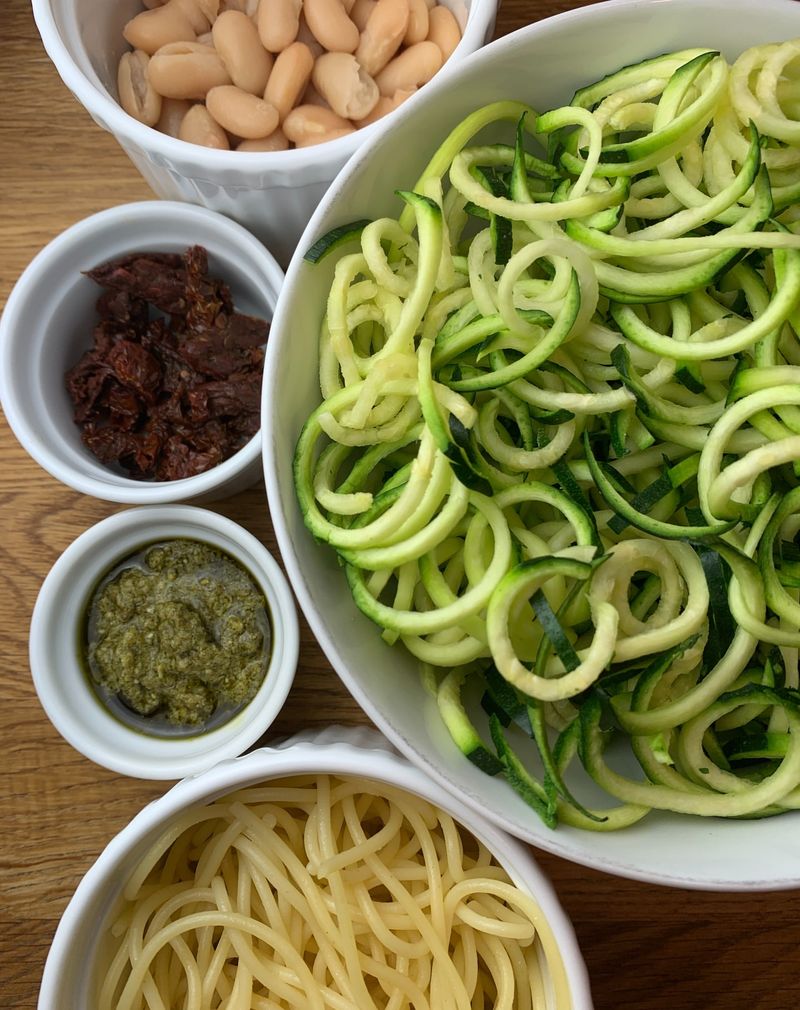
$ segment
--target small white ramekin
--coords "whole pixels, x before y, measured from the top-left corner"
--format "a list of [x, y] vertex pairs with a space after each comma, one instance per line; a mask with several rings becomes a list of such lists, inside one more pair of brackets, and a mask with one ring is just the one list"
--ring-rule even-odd
[[[239, 755], [266, 731], [280, 711], [293, 681], [299, 652], [298, 620], [292, 593], [280, 568], [262, 543], [235, 522], [208, 510], [191, 506], [152, 506], [122, 511], [90, 527], [67, 548], [48, 573], [35, 603], [30, 630], [30, 664], [36, 691], [47, 715], [62, 737], [92, 761], [114, 771], [136, 778], [173, 780], [202, 771], [218, 761]], [[206, 542], [228, 553], [248, 570], [265, 595], [271, 626], [271, 655], [264, 682], [253, 700], [238, 714], [217, 729], [190, 737], [156, 737], [135, 731], [116, 719], [95, 695], [78, 655], [85, 612], [96, 583], [115, 565], [147, 544], [181, 537]]]
[[64, 380], [65, 373], [92, 344], [92, 333], [97, 321], [95, 302], [102, 289], [81, 273], [105, 261], [136, 251], [180, 252], [197, 243], [208, 249], [211, 274], [229, 282], [237, 310], [271, 319], [283, 278], [279, 265], [259, 241], [241, 226], [213, 211], [183, 203], [150, 201], [123, 205], [91, 216], [62, 232], [33, 259], [11, 292], [0, 322], [0, 399], [9, 423], [22, 446], [51, 475], [76, 490], [100, 499], [136, 505], [195, 500], [208, 501], [231, 495], [255, 483], [260, 475], [260, 442], [258, 433], [233, 456], [206, 472], [180, 480], [157, 482], [135, 480], [97, 460], [82, 443]]
[[[316, 147], [280, 152], [250, 153], [212, 150], [176, 140], [140, 123], [124, 112], [116, 101], [116, 73], [120, 55], [128, 48], [121, 31], [127, 20], [144, 8], [140, 0], [117, 0], [113, 3], [97, 3], [93, 0], [33, 0], [33, 12], [44, 46], [63, 81], [100, 127], [112, 133], [156, 194], [162, 198], [189, 201], [221, 212], [244, 224], [268, 245], [285, 267], [304, 228], [330, 183], [356, 149], [393, 122], [393, 114], [353, 134]], [[490, 40], [494, 27], [498, 0], [443, 0], [463, 26], [463, 38], [437, 78]], [[413, 106], [418, 96], [413, 96], [407, 104]]]
[[138, 860], [174, 817], [191, 805], [208, 803], [233, 790], [288, 776], [315, 773], [363, 777], [395, 785], [446, 810], [488, 847], [516, 885], [528, 892], [538, 903], [555, 936], [564, 963], [571, 993], [573, 1010], [593, 1010], [586, 969], [571, 925], [551, 886], [527, 848], [506, 835], [392, 751], [386, 740], [371, 728], [350, 729], [334, 726], [322, 731], [302, 733], [277, 746], [260, 749], [176, 785], [168, 793], [143, 809], [109, 844], [83, 878], [60, 921], [45, 965], [37, 1010], [60, 1010], [64, 1007], [89, 1008], [93, 1006], [92, 992], [96, 977], [97, 948], [111, 910]]

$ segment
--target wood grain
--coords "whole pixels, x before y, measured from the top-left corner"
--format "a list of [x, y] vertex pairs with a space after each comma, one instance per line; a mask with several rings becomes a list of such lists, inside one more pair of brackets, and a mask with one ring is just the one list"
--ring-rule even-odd
[[[0, 656], [0, 1005], [27, 1010], [35, 1005], [43, 962], [59, 917], [76, 883], [111, 837], [165, 786], [122, 778], [91, 764], [62, 741], [41, 711], [31, 683], [27, 657], [27, 628], [39, 584], [61, 551], [83, 530], [116, 509], [74, 493], [54, 481], [26, 456], [3, 421], [0, 430]], [[786, 1010], [797, 1007], [800, 942], [797, 894], [719, 895], [672, 890], [623, 881], [541, 854], [540, 858], [573, 921], [590, 970], [597, 1010]], [[4, 303], [13, 282], [37, 250], [71, 223], [106, 207], [151, 195], [112, 138], [99, 130], [63, 86], [41, 47], [26, 0], [7, 0], [0, 23], [0, 92], [3, 96], [0, 171], [0, 303]], [[304, 625], [300, 668], [290, 699], [268, 737], [334, 721], [352, 724], [367, 721], [335, 676]], [[218, 507], [274, 548], [263, 491], [257, 488]], [[506, 0], [499, 15], [498, 36], [545, 16], [586, 4], [548, 0]]]

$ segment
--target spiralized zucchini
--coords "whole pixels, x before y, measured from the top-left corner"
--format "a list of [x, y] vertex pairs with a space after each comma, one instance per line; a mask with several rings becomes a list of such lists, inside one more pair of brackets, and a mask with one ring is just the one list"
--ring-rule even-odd
[[[398, 193], [406, 205], [397, 220], [383, 219], [332, 233], [338, 259], [320, 336], [321, 401], [303, 429], [295, 457], [296, 490], [308, 529], [339, 552], [356, 606], [421, 661], [422, 674], [458, 747], [487, 774], [501, 774], [545, 821], [604, 831], [625, 827], [657, 809], [704, 816], [753, 817], [779, 813], [800, 806], [800, 91], [800, 41], [748, 49], [731, 65], [717, 52], [699, 49], [669, 54], [620, 71], [577, 92], [571, 105], [540, 115], [516, 100], [500, 102], [472, 113], [441, 145], [412, 191]], [[563, 778], [574, 759], [619, 805], [592, 811], [581, 804]], [[623, 742], [642, 770], [637, 779], [613, 770], [605, 755], [611, 739]], [[478, 730], [461, 698], [465, 686], [479, 682], [489, 733]], [[536, 740], [542, 767], [527, 766], [513, 746], [521, 733]], [[480, 144], [479, 132], [506, 124], [508, 143]], [[325, 237], [314, 246], [314, 261], [325, 254]]]

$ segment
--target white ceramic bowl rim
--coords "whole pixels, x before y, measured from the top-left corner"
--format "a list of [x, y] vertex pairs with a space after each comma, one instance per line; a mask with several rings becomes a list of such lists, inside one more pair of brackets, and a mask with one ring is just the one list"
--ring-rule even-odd
[[[327, 161], [347, 158], [363, 143], [384, 127], [380, 121], [344, 137], [334, 139], [321, 146], [280, 152], [247, 152], [223, 151], [206, 148], [197, 148], [148, 127], [128, 115], [117, 103], [92, 83], [76, 64], [62, 38], [49, 0], [32, 0], [34, 17], [45, 47], [66, 85], [90, 112], [109, 124], [111, 131], [119, 137], [127, 139], [156, 156], [176, 164], [191, 164], [193, 177], [200, 180], [198, 173], [236, 167], [242, 173], [272, 171], [290, 174], [299, 171], [307, 172], [318, 165], [323, 173]], [[495, 5], [484, 0], [474, 0], [468, 11], [464, 34], [451, 59], [460, 59], [463, 54], [482, 46], [487, 27], [494, 17]]]
[[[701, 871], [658, 870], [650, 866], [653, 860], [598, 852], [592, 839], [609, 837], [584, 834], [577, 840], [563, 828], [553, 832], [540, 827], [533, 812], [525, 822], [520, 814], [508, 815], [486, 801], [485, 795], [492, 785], [470, 788], [404, 735], [401, 723], [395, 725], [350, 668], [334, 628], [328, 626], [313, 597], [308, 580], [317, 574], [302, 568], [281, 498], [283, 478], [276, 450], [286, 451], [285, 435], [270, 405], [277, 373], [270, 362], [277, 361], [280, 350], [277, 339], [267, 351], [262, 416], [263, 451], [267, 490], [273, 525], [284, 562], [302, 610], [323, 651], [356, 701], [404, 755], [478, 812], [543, 849], [574, 862], [631, 879], [686, 888], [727, 891], [788, 889], [800, 886], [800, 869], [791, 870], [787, 851], [782, 850], [781, 873], [762, 861], [731, 871], [723, 864]], [[738, 16], [755, 12], [750, 0], [622, 0], [609, 1], [561, 13], [511, 33], [464, 59], [447, 77], [430, 82], [416, 107], [398, 109], [394, 130], [400, 132], [412, 118], [432, 106], [443, 92], [456, 92], [465, 78], [477, 77], [478, 69], [496, 64], [502, 52], [535, 39], [541, 47], [562, 28], [578, 26], [591, 36], [592, 25], [613, 21], [619, 14], [662, 10], [677, 21], [694, 14], [699, 8], [724, 7], [725, 16], [734, 25]], [[326, 193], [300, 241], [300, 248], [307, 248], [327, 229], [343, 222], [338, 212], [340, 204], [351, 218], [365, 211], [354, 202], [349, 183], [377, 154], [395, 145], [393, 134], [382, 134], [354, 155]], [[297, 254], [288, 267], [284, 290], [275, 318], [276, 334], [289, 325], [282, 317], [291, 311], [290, 297], [305, 266]], [[761, 0], [757, 9], [758, 19], [768, 25], [770, 14], [796, 17], [800, 35], [800, 6], [791, 0]], [[744, 832], [750, 826], [769, 822], [740, 822], [733, 826]], [[697, 826], [698, 839], [713, 828], [713, 824]], [[642, 822], [642, 827], [662, 816], [656, 812]]]
[[38, 1004], [39, 1010], [54, 1010], [69, 1003], [61, 986], [76, 959], [75, 934], [85, 927], [95, 936], [96, 922], [82, 923], [105, 894], [118, 886], [130, 868], [126, 865], [130, 852], [163, 828], [168, 819], [193, 804], [209, 802], [233, 790], [270, 779], [315, 772], [335, 775], [356, 776], [394, 785], [425, 798], [450, 813], [492, 851], [515, 882], [533, 894], [553, 930], [566, 967], [575, 1010], [593, 1010], [588, 977], [571, 923], [565, 914], [552, 887], [526, 848], [478, 815], [389, 748], [385, 739], [373, 729], [332, 726], [320, 732], [308, 731], [279, 744], [261, 748], [235, 760], [222, 762], [205, 772], [182, 781], [144, 808], [114, 837], [82, 879], [58, 925], [44, 969]]
[[[124, 775], [150, 779], [176, 779], [204, 770], [218, 761], [239, 755], [266, 731], [280, 711], [293, 681], [299, 654], [299, 624], [292, 593], [280, 567], [263, 544], [240, 525], [210, 510], [187, 505], [133, 507], [101, 520], [76, 538], [56, 561], [44, 581], [34, 607], [30, 632], [30, 664], [35, 688], [49, 720], [68, 743], [95, 763]], [[77, 659], [77, 627], [71, 616], [79, 615], [86, 591], [115, 564], [145, 543], [181, 536], [209, 542], [239, 559], [265, 594], [271, 627], [270, 659], [264, 680], [253, 700], [237, 715], [214, 730], [189, 737], [156, 737], [135, 731], [117, 720], [95, 698]], [[68, 665], [75, 690], [82, 691], [85, 704], [72, 705], [62, 699], [65, 681], [59, 662]], [[70, 617], [65, 616], [65, 597], [70, 607]]]
[[123, 230], [132, 218], [155, 215], [158, 222], [171, 220], [198, 225], [198, 241], [202, 243], [204, 226], [222, 236], [255, 263], [271, 289], [278, 293], [283, 283], [283, 272], [264, 245], [242, 226], [215, 211], [187, 203], [154, 200], [123, 204], [94, 214], [74, 224], [58, 235], [39, 251], [25, 269], [12, 290], [0, 319], [0, 399], [9, 424], [20, 442], [42, 467], [79, 492], [113, 501], [152, 504], [204, 495], [224, 484], [241, 470], [256, 463], [260, 450], [259, 431], [240, 449], [226, 460], [199, 474], [178, 480], [154, 482], [138, 481], [109, 471], [109, 481], [98, 479], [64, 464], [48, 443], [26, 419], [29, 407], [14, 384], [14, 358], [19, 346], [11, 337], [18, 327], [24, 327], [23, 316], [30, 301], [42, 297], [46, 288], [48, 272], [74, 246], [93, 233]]

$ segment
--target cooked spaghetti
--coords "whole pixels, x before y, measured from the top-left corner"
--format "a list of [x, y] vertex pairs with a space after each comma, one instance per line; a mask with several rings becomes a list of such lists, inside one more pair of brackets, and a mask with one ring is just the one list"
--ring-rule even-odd
[[97, 998], [98, 1010], [404, 1010], [541, 1010], [568, 1010], [571, 1004], [564, 968], [553, 935], [535, 900], [514, 885], [486, 848], [442, 810], [397, 788], [359, 778], [306, 775], [239, 790], [208, 805], [185, 810], [146, 853], [124, 889]]

